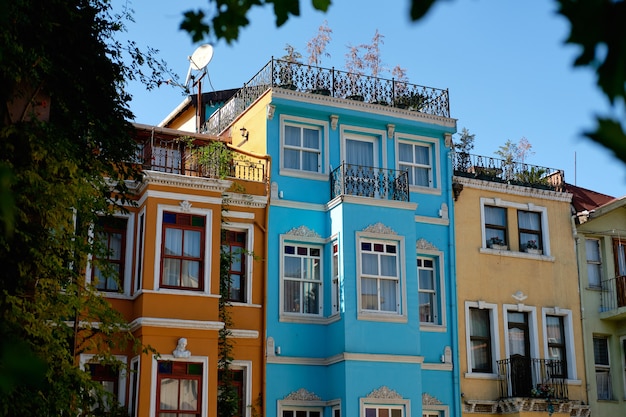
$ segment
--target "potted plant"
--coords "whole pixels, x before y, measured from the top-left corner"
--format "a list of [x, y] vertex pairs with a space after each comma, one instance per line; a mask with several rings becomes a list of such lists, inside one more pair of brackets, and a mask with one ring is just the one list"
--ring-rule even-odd
[[536, 254], [540, 254], [542, 253], [541, 249], [538, 248], [537, 241], [535, 240], [528, 240], [525, 245], [525, 250], [527, 253]]
[[489, 248], [496, 250], [508, 250], [508, 248], [505, 243], [502, 239], [496, 236], [495, 236], [488, 239], [488, 244]]
[[543, 398], [547, 399], [554, 398], [554, 393], [555, 395], [554, 389], [553, 387], [547, 384], [537, 384], [537, 386], [531, 390], [531, 396], [535, 398]]

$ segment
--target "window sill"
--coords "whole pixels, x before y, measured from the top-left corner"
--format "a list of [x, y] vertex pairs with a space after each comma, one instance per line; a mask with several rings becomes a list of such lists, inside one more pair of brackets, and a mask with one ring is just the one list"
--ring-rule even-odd
[[498, 375], [499, 374], [491, 373], [469, 372], [464, 374], [465, 379], [475, 379], [494, 380], [498, 380], [500, 379]]
[[388, 322], [392, 322], [405, 323], [408, 321], [406, 315], [402, 315], [394, 313], [381, 313], [366, 311], [360, 311], [357, 318], [359, 320], [373, 321]]
[[414, 193], [426, 194], [441, 195], [441, 188], [428, 187], [424, 186], [410, 185], [409, 188], [409, 192]]
[[447, 327], [443, 325], [434, 324], [421, 322], [420, 325], [420, 331], [429, 332], [439, 332], [443, 333], [447, 332]]
[[328, 318], [321, 316], [306, 315], [286, 314], [282, 313], [280, 316], [279, 322], [290, 323], [311, 324], [324, 325], [336, 320], [333, 318]]
[[523, 259], [528, 259], [544, 261], [549, 262], [553, 262], [556, 260], [553, 256], [533, 254], [528, 253], [524, 252], [520, 252], [511, 250], [499, 250], [488, 248], [482, 247], [480, 249], [480, 253], [485, 254], [509, 257]]
[[304, 171], [281, 168], [279, 171], [279, 175], [289, 177], [295, 177], [305, 179], [320, 181], [329, 181], [328, 174], [321, 172], [316, 172]]

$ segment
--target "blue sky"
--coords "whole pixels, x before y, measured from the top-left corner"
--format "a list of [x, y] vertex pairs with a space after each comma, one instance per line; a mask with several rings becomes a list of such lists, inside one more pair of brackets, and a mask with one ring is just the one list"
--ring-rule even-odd
[[[229, 46], [223, 41], [214, 44], [214, 56], [208, 67], [209, 82], [203, 82], [203, 91], [238, 88], [254, 76], [271, 58], [284, 56], [285, 44], [291, 44], [306, 58], [306, 45], [326, 19], [333, 32], [327, 51], [332, 57], [323, 59], [322, 66], [344, 69], [348, 45], [369, 44], [377, 28], [384, 37], [380, 55], [388, 69], [399, 65], [406, 69], [410, 83], [449, 89], [452, 118], [456, 118], [458, 131], [465, 127], [477, 136], [473, 153], [490, 156], [509, 139], [515, 142], [525, 136], [533, 146], [534, 155], [526, 160], [531, 164], [563, 169], [567, 182], [618, 197], [626, 194], [626, 166], [605, 149], [583, 137], [582, 131], [595, 129], [594, 114], [606, 114], [610, 111], [606, 100], [595, 87], [594, 75], [589, 69], [573, 69], [572, 64], [578, 49], [563, 44], [569, 31], [567, 20], [556, 14], [556, 1], [474, 0], [440, 1], [424, 20], [412, 24], [408, 18], [409, 0], [336, 0], [326, 14], [312, 10], [309, 0], [301, 0], [301, 17], [292, 19], [281, 28], [275, 28], [272, 8], [255, 9], [250, 16], [251, 24], [241, 33], [238, 41]], [[127, 36], [142, 46], [150, 46], [159, 50], [159, 55], [183, 82], [189, 66], [187, 58], [199, 44], [193, 44], [189, 35], [178, 29], [184, 11], [208, 6], [208, 0], [195, 0], [175, 2], [162, 0], [136, 0], [132, 5], [135, 23], [129, 23]], [[138, 123], [159, 124], [184, 98], [180, 89], [167, 84], [148, 92], [140, 84], [132, 83], [127, 87], [133, 96], [131, 107]], [[112, 0], [116, 8], [128, 2], [122, 0]]]

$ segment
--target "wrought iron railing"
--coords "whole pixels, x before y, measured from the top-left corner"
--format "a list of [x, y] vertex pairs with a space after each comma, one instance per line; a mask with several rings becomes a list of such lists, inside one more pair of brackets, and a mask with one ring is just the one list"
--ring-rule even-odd
[[330, 175], [331, 199], [341, 195], [349, 195], [382, 199], [409, 202], [408, 172], [374, 167], [352, 165], [343, 162], [339, 167], [333, 170]]
[[495, 158], [491, 157], [471, 154], [463, 152], [453, 152], [453, 163], [454, 175], [458, 176], [474, 178], [491, 181], [564, 192], [565, 188], [564, 172], [562, 170]]
[[303, 92], [331, 96], [336, 98], [349, 99], [385, 106], [400, 108], [443, 117], [450, 117], [448, 91], [409, 83], [392, 79], [387, 79], [308, 65], [276, 59], [272, 59], [222, 107], [212, 114], [204, 125], [203, 130], [210, 134], [218, 134], [228, 127], [236, 118], [270, 87], [274, 87]]
[[568, 399], [567, 372], [567, 363], [563, 360], [541, 359], [522, 357], [511, 357], [511, 358], [497, 361], [500, 384], [500, 398], [525, 397], [547, 398], [561, 400]]
[[626, 276], [619, 276], [602, 281], [601, 311], [603, 312], [615, 310], [621, 307], [626, 307]]
[[195, 141], [191, 143], [185, 140], [149, 139], [143, 143], [138, 144], [137, 158], [143, 169], [189, 176], [213, 178], [235, 178], [249, 181], [266, 182], [266, 161], [261, 159], [256, 160], [250, 157], [231, 150], [227, 154], [223, 154], [225, 147], [209, 147], [209, 141]]

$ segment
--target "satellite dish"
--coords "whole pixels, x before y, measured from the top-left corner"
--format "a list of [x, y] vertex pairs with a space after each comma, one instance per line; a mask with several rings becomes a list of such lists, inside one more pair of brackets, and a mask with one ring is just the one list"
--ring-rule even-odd
[[190, 63], [190, 67], [196, 70], [202, 70], [208, 65], [212, 58], [213, 54], [213, 48], [210, 44], [205, 44], [198, 47], [189, 58]]

